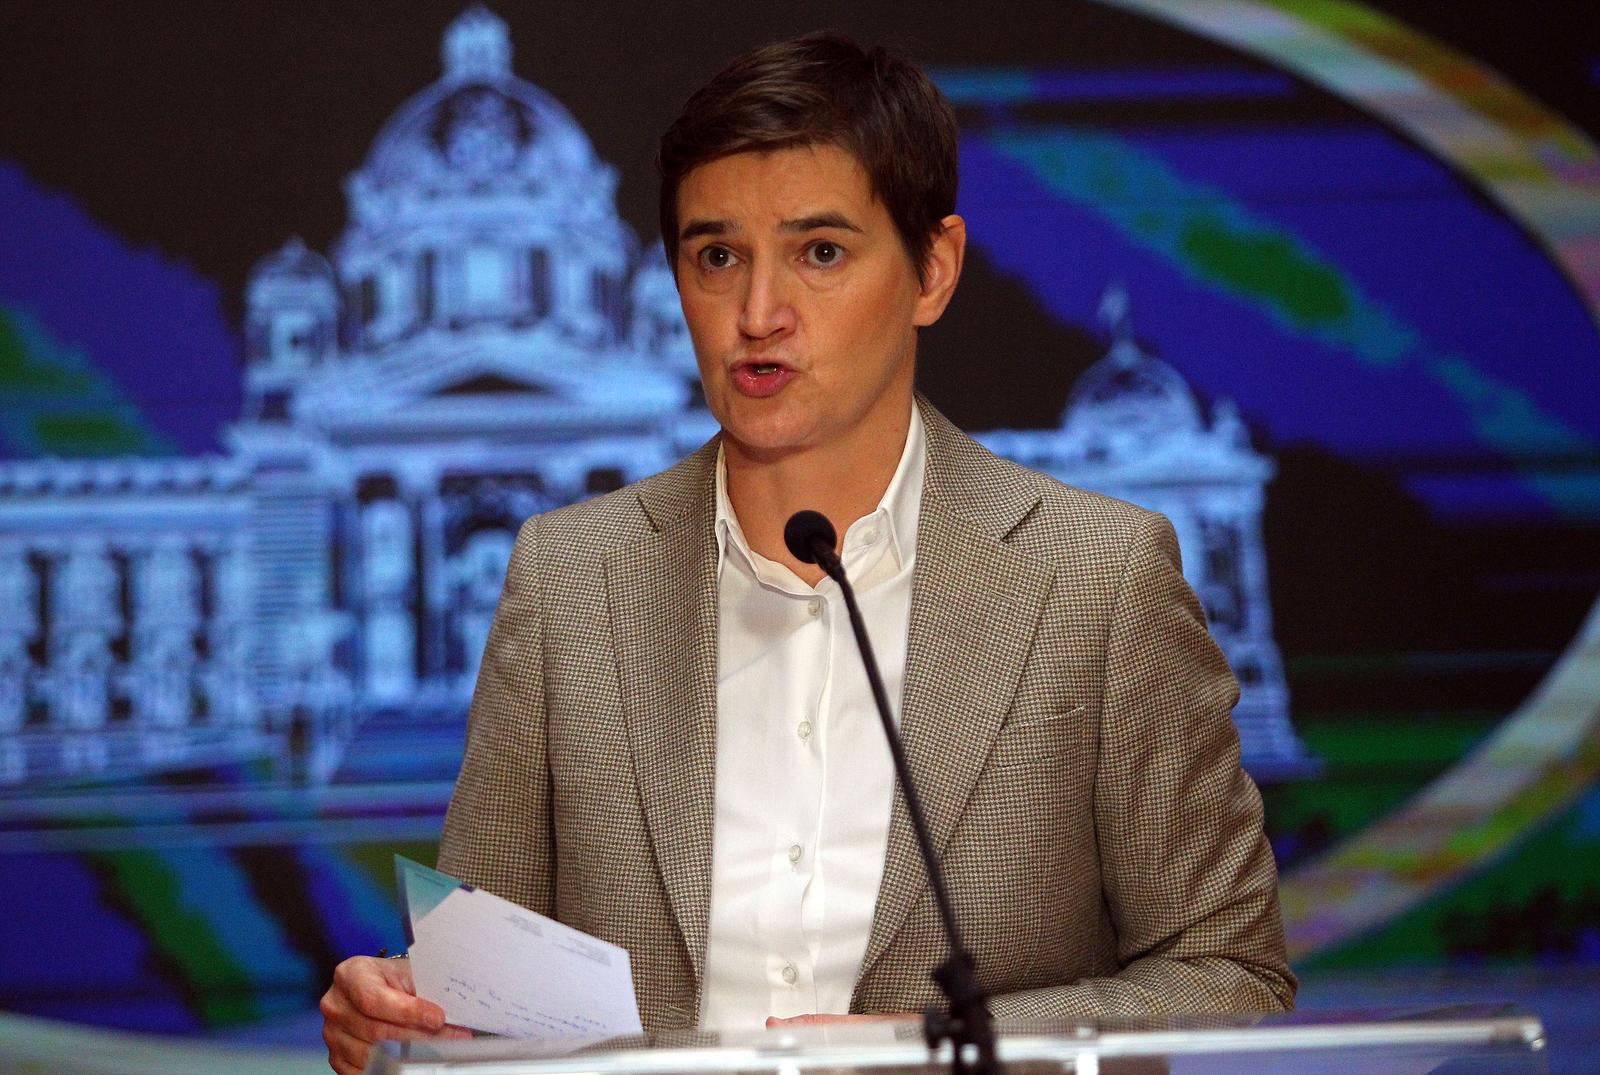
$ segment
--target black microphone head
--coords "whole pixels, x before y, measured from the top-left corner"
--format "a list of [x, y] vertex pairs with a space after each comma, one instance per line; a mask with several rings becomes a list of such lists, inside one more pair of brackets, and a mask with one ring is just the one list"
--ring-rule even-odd
[[784, 528], [784, 538], [786, 546], [794, 557], [803, 563], [819, 563], [819, 558], [816, 549], [819, 542], [830, 552], [836, 545], [836, 532], [830, 521], [822, 514], [813, 510], [801, 510], [790, 517]]

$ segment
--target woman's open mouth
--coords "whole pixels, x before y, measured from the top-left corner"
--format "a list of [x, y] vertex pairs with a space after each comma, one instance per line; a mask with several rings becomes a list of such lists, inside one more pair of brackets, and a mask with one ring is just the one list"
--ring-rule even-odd
[[741, 362], [734, 367], [731, 374], [734, 386], [741, 394], [755, 398], [764, 398], [776, 394], [794, 377], [795, 371], [782, 363], [770, 362]]

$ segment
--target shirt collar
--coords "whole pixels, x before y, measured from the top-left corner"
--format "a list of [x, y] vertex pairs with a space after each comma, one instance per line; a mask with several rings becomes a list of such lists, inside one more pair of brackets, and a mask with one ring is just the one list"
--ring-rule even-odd
[[[843, 544], [843, 558], [848, 568], [853, 553], [865, 542], [865, 534], [877, 527], [888, 544], [888, 553], [897, 571], [914, 564], [926, 459], [926, 437], [920, 408], [912, 404], [905, 445], [895, 471], [876, 509], [847, 528]], [[720, 443], [717, 452], [715, 483], [716, 510], [714, 524], [717, 546], [719, 571], [725, 562], [730, 544], [753, 564], [764, 559], [750, 549], [728, 497], [725, 458]]]

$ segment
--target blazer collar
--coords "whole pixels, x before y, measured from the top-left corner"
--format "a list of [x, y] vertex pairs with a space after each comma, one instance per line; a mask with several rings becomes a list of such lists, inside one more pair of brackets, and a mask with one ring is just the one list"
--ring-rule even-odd
[[[1050, 566], [1006, 544], [1008, 536], [1039, 504], [1039, 493], [1016, 477], [1014, 470], [954, 427], [925, 400], [919, 397], [927, 427], [928, 457], [911, 606], [901, 725], [908, 761], [925, 810], [936, 855], [942, 853], [962, 815], [1015, 693], [1054, 574]], [[893, 803], [882, 879], [857, 989], [874, 967], [929, 884], [902, 794]]]
[[657, 866], [694, 973], [697, 1011], [710, 905], [714, 804], [717, 624], [715, 543], [713, 539], [715, 439], [678, 464], [636, 488], [638, 499], [653, 528], [643, 539], [608, 552], [604, 566], [621, 693], [638, 791]]
[[925, 514], [932, 498], [938, 509], [964, 521], [968, 528], [1003, 543], [1015, 528], [1040, 504], [1039, 492], [1015, 480], [1013, 465], [1001, 460], [951, 423], [920, 393], [916, 398], [924, 418], [928, 452], [923, 508]]

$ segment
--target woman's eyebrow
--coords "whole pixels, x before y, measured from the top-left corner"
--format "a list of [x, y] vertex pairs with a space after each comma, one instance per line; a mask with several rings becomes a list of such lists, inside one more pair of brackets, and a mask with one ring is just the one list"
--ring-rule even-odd
[[780, 222], [781, 229], [787, 232], [805, 232], [820, 229], [840, 229], [859, 233], [863, 230], [840, 213], [833, 211], [826, 211]]
[[679, 236], [680, 243], [702, 236], [723, 236], [738, 230], [737, 226], [725, 220], [707, 219], [699, 219], [688, 222], [682, 229]]

